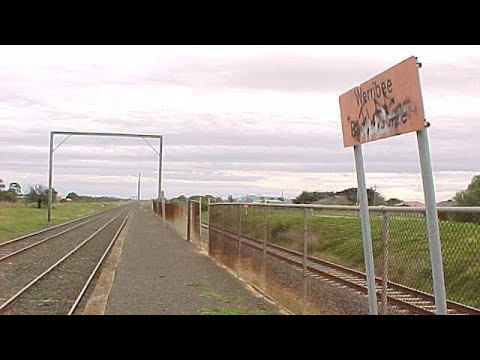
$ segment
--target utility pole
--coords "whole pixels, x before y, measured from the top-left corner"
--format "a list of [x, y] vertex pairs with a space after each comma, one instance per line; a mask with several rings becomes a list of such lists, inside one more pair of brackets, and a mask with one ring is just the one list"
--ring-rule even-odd
[[139, 172], [138, 177], [138, 181], [137, 196], [137, 200], [140, 201], [140, 188], [141, 184], [140, 186], [141, 182], [141, 172]]

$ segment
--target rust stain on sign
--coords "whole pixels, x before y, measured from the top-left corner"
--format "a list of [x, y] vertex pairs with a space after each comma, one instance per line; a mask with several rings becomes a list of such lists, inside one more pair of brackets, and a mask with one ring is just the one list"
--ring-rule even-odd
[[344, 146], [347, 147], [388, 137], [419, 130], [425, 127], [425, 122], [422, 97], [416, 57], [413, 56], [345, 93], [339, 97]]

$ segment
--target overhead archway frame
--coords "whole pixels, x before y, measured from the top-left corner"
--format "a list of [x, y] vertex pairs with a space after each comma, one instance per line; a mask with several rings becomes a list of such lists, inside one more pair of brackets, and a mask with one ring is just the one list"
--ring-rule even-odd
[[[162, 205], [162, 217], [165, 218], [165, 200], [162, 188], [162, 169], [163, 139], [163, 135], [142, 134], [120, 133], [87, 132], [56, 131], [51, 131], [50, 134], [49, 168], [48, 191], [48, 216], [47, 220], [50, 224], [52, 211], [53, 177], [53, 155], [56, 150], [72, 136], [97, 136], [120, 137], [131, 137], [142, 138], [147, 144], [158, 156], [159, 161], [158, 164], [158, 200]], [[55, 135], [60, 135], [67, 136], [54, 148], [54, 139]], [[159, 139], [159, 146], [158, 151], [149, 143], [147, 139]]]

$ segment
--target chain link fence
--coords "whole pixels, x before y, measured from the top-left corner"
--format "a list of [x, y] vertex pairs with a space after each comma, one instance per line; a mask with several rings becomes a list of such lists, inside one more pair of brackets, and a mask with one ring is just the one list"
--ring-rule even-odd
[[[212, 255], [257, 287], [274, 297], [296, 313], [326, 313], [330, 310], [340, 313], [366, 313], [368, 308], [364, 298], [352, 299], [351, 304], [340, 304], [339, 295], [318, 290], [324, 286], [310, 277], [315, 277], [315, 268], [330, 265], [365, 272], [359, 208], [351, 206], [327, 206], [220, 203], [210, 205], [210, 215], [209, 244]], [[382, 283], [382, 279], [433, 295], [428, 235], [424, 208], [390, 207], [370, 207], [370, 221], [379, 306], [386, 302], [387, 282]], [[453, 208], [438, 208], [439, 225], [447, 299], [480, 309], [480, 208]]]
[[[177, 233], [188, 241], [190, 241], [196, 245], [205, 248], [207, 247], [206, 241], [202, 240], [200, 221], [201, 216], [200, 209], [200, 203], [197, 201], [191, 200], [187, 202], [174, 202], [165, 204], [165, 221], [169, 223]], [[152, 210], [156, 215], [161, 216], [161, 203], [153, 199], [152, 204]]]

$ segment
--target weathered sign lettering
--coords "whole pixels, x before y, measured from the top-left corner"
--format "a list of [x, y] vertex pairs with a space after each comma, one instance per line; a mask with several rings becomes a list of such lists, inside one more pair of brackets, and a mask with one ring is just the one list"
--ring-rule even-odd
[[347, 147], [409, 132], [421, 130], [425, 125], [423, 106], [416, 58], [412, 56], [404, 61], [345, 93], [339, 97], [344, 146]]

